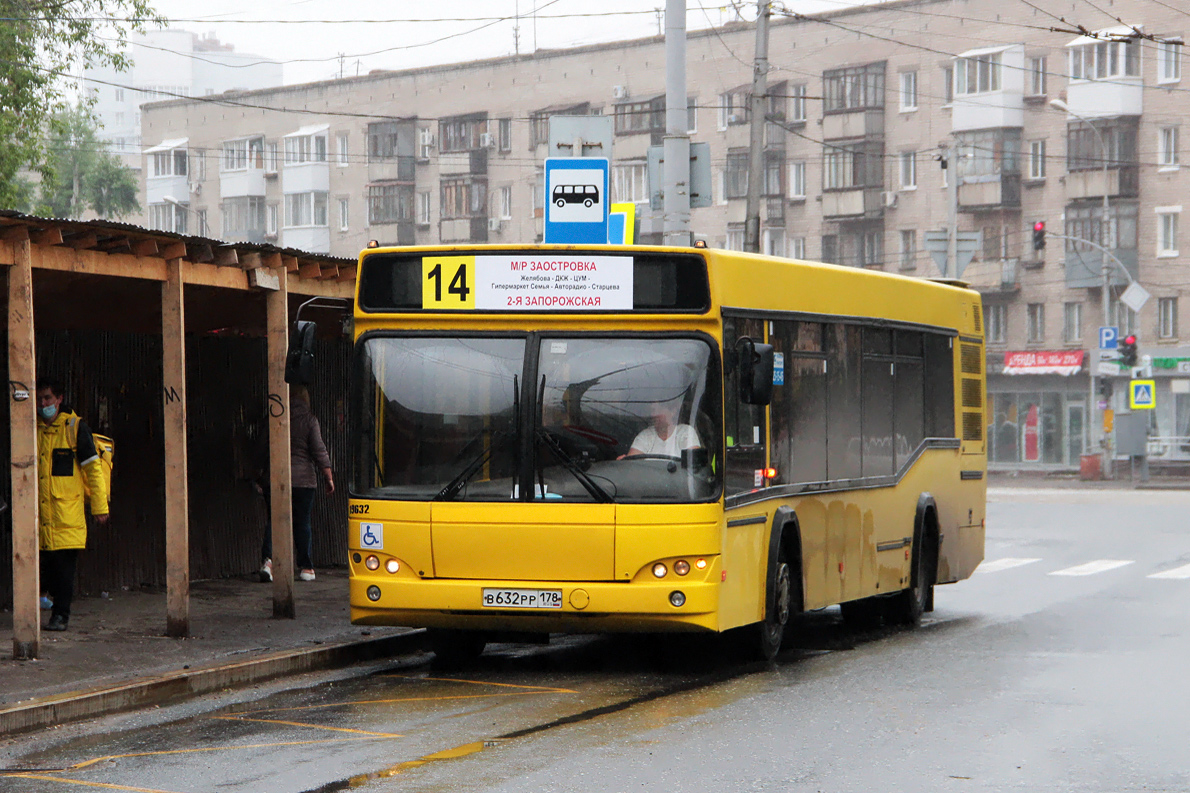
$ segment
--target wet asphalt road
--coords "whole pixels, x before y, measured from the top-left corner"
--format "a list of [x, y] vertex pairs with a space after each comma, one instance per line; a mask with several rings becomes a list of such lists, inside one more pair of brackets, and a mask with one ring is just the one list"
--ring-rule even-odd
[[0, 791], [19, 793], [92, 789], [156, 791], [550, 791], [1190, 791], [1190, 632], [1190, 492], [1005, 490], [991, 494], [986, 565], [971, 580], [937, 590], [936, 610], [919, 630], [849, 630], [833, 609], [808, 615], [774, 670], [741, 663], [724, 642], [682, 642], [673, 648], [631, 639], [571, 637], [543, 646], [498, 645], [464, 673], [438, 673], [425, 655], [148, 712], [122, 715], [20, 738], [0, 748]]

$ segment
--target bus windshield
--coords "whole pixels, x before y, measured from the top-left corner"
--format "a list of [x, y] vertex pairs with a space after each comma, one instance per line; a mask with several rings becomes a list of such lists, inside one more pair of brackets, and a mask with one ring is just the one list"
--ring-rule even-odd
[[413, 500], [476, 501], [690, 502], [716, 499], [720, 491], [720, 381], [710, 343], [700, 338], [581, 337], [369, 337], [360, 347], [354, 493], [362, 496]]

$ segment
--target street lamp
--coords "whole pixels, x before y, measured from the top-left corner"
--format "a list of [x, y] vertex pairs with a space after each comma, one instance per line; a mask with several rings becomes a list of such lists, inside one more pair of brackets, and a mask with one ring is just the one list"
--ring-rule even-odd
[[200, 220], [199, 234], [202, 236], [210, 236], [209, 227], [204, 217], [195, 210], [171, 196], [161, 196], [165, 202], [192, 213]]
[[[1101, 230], [1101, 276], [1102, 280], [1101, 299], [1103, 326], [1110, 326], [1109, 283], [1109, 261], [1108, 244], [1110, 232], [1109, 217], [1109, 148], [1106, 139], [1090, 119], [1071, 111], [1067, 103], [1055, 97], [1048, 102], [1050, 106], [1084, 122], [1096, 136], [1102, 149], [1102, 170], [1103, 184]], [[1106, 435], [1103, 429], [1099, 429], [1102, 445], [1103, 476], [1107, 477], [1111, 460]], [[1097, 393], [1097, 371], [1093, 368], [1090, 373], [1090, 399], [1093, 404]]]

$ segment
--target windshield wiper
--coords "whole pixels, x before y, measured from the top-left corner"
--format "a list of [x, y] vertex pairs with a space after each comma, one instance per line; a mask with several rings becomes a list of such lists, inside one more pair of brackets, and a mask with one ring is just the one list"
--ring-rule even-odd
[[573, 474], [593, 498], [597, 501], [607, 503], [613, 502], [613, 498], [585, 472], [574, 458], [567, 454], [550, 433], [539, 427], [536, 432], [536, 437], [546, 445], [564, 467]]
[[[519, 438], [519, 386], [518, 379], [514, 375], [513, 382], [513, 400], [514, 428], [512, 432], [506, 431], [498, 431], [492, 434], [488, 447], [484, 449], [475, 457], [445, 486], [439, 492], [433, 500], [453, 500], [467, 483], [484, 465], [501, 445], [511, 439]], [[517, 444], [516, 463], [519, 467], [519, 444]]]

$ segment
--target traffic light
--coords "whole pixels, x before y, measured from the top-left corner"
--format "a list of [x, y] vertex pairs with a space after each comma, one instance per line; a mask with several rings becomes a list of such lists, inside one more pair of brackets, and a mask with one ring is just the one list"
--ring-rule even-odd
[[1120, 362], [1124, 365], [1130, 367], [1136, 367], [1138, 358], [1137, 351], [1137, 340], [1135, 335], [1129, 335], [1119, 344]]
[[1033, 250], [1038, 251], [1043, 250], [1046, 244], [1045, 235], [1045, 221], [1036, 221], [1033, 226]]
[[1114, 390], [1112, 381], [1106, 378], [1100, 380], [1098, 390], [1100, 397], [1106, 400], [1110, 400]]

